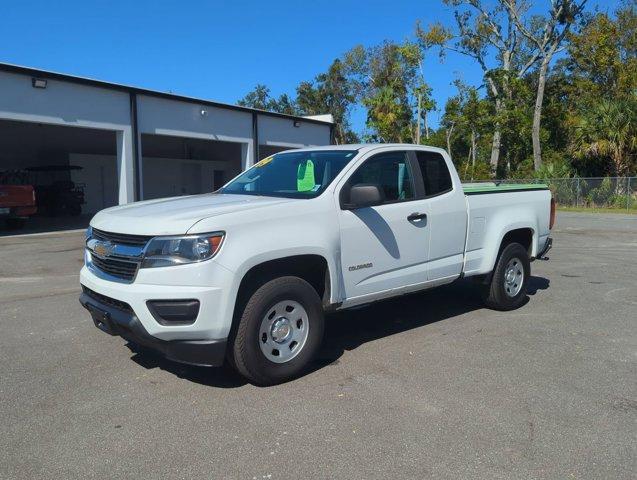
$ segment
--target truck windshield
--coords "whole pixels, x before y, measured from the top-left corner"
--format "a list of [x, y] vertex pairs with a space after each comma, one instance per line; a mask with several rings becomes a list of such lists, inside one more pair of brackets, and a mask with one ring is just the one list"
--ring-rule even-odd
[[356, 150], [319, 150], [315, 151], [306, 151], [281, 153], [270, 156], [260, 161], [222, 188], [218, 193], [285, 197], [292, 198], [313, 198], [321, 194], [339, 173], [356, 155]]

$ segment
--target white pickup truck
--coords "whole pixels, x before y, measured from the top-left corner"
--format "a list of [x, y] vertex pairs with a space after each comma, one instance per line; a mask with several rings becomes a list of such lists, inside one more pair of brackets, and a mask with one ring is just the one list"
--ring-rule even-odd
[[90, 312], [98, 329], [156, 350], [171, 360], [195, 365], [218, 366], [227, 361], [252, 382], [263, 385], [281, 382], [299, 375], [319, 349], [323, 334], [325, 312], [339, 310], [446, 284], [463, 277], [475, 277], [489, 307], [504, 310], [520, 307], [525, 300], [531, 260], [544, 257], [552, 243], [549, 235], [554, 219], [554, 203], [546, 185], [462, 184], [445, 150], [411, 144], [329, 146], [283, 152], [262, 160], [214, 193], [147, 201], [106, 209], [95, 215], [86, 234], [85, 266], [81, 269], [81, 302]]

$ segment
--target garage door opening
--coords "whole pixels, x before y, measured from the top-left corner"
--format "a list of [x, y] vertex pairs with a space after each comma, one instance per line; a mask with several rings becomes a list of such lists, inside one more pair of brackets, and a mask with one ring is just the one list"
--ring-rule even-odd
[[241, 172], [242, 143], [238, 143], [146, 134], [142, 134], [141, 140], [142, 145], [143, 199], [149, 199], [205, 193], [215, 191]]
[[259, 160], [275, 154], [280, 152], [292, 149], [292, 147], [287, 147], [271, 145], [259, 145]]
[[41, 225], [37, 230], [58, 230], [66, 225], [70, 228], [87, 223], [90, 216], [101, 209], [118, 204], [118, 184], [116, 148], [116, 133], [112, 131], [4, 120], [0, 120], [0, 185], [33, 185], [36, 193], [37, 214], [27, 221], [26, 226]]

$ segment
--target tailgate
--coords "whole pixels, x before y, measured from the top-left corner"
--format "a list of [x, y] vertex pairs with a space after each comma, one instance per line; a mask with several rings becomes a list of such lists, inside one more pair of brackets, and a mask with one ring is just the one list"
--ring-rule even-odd
[[0, 185], [0, 207], [13, 207], [34, 206], [36, 202], [35, 201], [34, 188], [30, 185]]

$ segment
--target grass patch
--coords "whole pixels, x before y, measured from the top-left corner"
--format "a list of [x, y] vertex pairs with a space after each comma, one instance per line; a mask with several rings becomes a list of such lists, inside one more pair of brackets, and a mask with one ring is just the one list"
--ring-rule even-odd
[[558, 211], [576, 212], [591, 213], [607, 213], [628, 214], [637, 215], [637, 209], [616, 208], [616, 207], [601, 208], [589, 207], [591, 208], [583, 207], [577, 207], [561, 206], [557, 206]]

